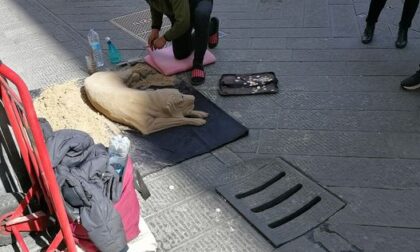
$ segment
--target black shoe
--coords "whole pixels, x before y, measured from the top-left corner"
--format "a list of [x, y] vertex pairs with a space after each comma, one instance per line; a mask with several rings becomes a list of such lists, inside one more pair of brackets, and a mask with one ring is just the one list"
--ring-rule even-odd
[[407, 38], [408, 29], [404, 28], [399, 28], [398, 35], [398, 37], [395, 43], [396, 48], [397, 48], [401, 49], [406, 47], [407, 43], [408, 43]]
[[367, 24], [365, 29], [361, 40], [363, 44], [368, 44], [372, 41], [374, 33], [375, 27], [375, 25], [373, 24]]
[[401, 87], [406, 90], [414, 90], [420, 88], [420, 70], [416, 72], [416, 73], [409, 77], [405, 79], [401, 82]]

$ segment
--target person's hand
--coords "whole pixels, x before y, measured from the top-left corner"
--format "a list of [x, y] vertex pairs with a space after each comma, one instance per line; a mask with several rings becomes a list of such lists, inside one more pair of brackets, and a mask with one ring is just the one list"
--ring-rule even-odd
[[160, 37], [154, 40], [153, 45], [154, 49], [162, 49], [165, 45], [167, 41], [166, 40], [163, 36], [161, 37]]
[[154, 42], [159, 36], [159, 30], [157, 29], [152, 29], [152, 30], [149, 36], [148, 41], [148, 45], [151, 49], [152, 51], [154, 48]]

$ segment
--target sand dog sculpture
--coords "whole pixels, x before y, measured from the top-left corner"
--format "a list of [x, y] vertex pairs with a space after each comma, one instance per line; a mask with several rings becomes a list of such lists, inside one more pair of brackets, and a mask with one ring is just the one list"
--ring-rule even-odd
[[[98, 72], [85, 79], [84, 86], [88, 98], [93, 107], [110, 119], [116, 122], [136, 128], [143, 134], [149, 134], [169, 128], [178, 126], [187, 125], [200, 126], [205, 124], [208, 113], [194, 110], [194, 105], [195, 97], [191, 95], [187, 95], [180, 93], [176, 88], [165, 88], [154, 90], [139, 90], [128, 87], [134, 85], [141, 77], [141, 73], [134, 67], [123, 71], [107, 72]], [[174, 84], [166, 83], [160, 84], [156, 83], [159, 86], [168, 86]], [[145, 89], [151, 85], [147, 85], [139, 88]]]

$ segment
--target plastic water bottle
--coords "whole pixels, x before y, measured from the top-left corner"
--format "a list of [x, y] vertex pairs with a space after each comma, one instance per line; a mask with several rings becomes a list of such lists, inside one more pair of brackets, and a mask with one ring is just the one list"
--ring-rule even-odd
[[108, 56], [111, 63], [111, 64], [115, 65], [121, 62], [121, 55], [119, 51], [116, 46], [112, 43], [110, 37], [106, 37], [105, 39], [107, 43], [108, 47]]
[[92, 50], [94, 59], [97, 67], [101, 67], [104, 66], [104, 62], [103, 57], [102, 50], [98, 33], [97, 33], [92, 29], [91, 28], [88, 34], [88, 40]]
[[110, 164], [121, 177], [123, 175], [123, 171], [126, 165], [127, 160], [130, 147], [130, 140], [126, 137], [124, 137], [120, 135], [116, 135], [111, 138], [109, 148], [108, 150], [109, 154], [109, 166]]

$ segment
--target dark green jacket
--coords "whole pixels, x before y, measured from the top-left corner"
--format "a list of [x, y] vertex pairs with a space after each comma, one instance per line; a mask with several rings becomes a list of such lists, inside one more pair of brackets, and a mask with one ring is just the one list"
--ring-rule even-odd
[[180, 37], [190, 28], [190, 15], [189, 0], [146, 0], [150, 5], [152, 20], [152, 29], [160, 29], [162, 25], [163, 13], [175, 22], [174, 23], [171, 28], [163, 35], [167, 41], [170, 41]]

